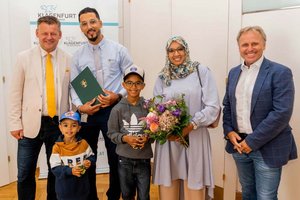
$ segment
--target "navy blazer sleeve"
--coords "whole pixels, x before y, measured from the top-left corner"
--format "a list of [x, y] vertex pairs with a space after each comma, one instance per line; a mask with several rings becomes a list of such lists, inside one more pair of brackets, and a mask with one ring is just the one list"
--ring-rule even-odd
[[252, 97], [251, 114], [251, 121], [253, 133], [246, 138], [246, 142], [253, 150], [257, 150], [277, 136], [281, 133], [291, 130], [289, 123], [292, 114], [294, 101], [294, 89], [293, 76], [291, 70], [288, 68], [276, 63], [270, 62], [267, 69], [262, 68], [261, 71], [262, 76], [258, 75]]

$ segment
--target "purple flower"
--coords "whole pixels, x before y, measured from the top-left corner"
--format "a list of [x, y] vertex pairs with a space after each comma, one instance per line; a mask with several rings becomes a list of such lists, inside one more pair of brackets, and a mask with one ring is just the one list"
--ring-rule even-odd
[[164, 105], [159, 104], [157, 107], [158, 111], [161, 113], [163, 113], [165, 110], [166, 109]]
[[172, 111], [172, 115], [177, 116], [175, 117], [179, 117], [181, 114], [181, 110], [179, 109], [175, 109], [177, 110]]
[[144, 102], [143, 107], [147, 109], [148, 107], [149, 109], [150, 104], [150, 100], [144, 100]]
[[184, 96], [183, 94], [177, 99], [170, 99], [164, 102], [164, 96], [159, 95], [152, 98], [148, 100], [146, 100], [144, 105], [149, 112], [147, 116], [141, 119], [143, 122], [145, 128], [144, 133], [149, 135], [149, 137], [159, 142], [159, 144], [164, 144], [168, 139], [169, 135], [172, 135], [180, 137], [181, 143], [186, 147], [188, 147], [188, 143], [185, 139], [182, 133], [183, 128], [187, 126], [190, 120], [190, 116], [187, 111], [187, 107], [183, 98]]

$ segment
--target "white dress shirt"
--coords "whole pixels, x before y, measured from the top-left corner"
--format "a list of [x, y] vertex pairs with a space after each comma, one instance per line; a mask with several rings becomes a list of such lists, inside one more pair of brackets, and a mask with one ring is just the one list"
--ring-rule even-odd
[[253, 89], [264, 57], [262, 56], [261, 58], [254, 63], [248, 68], [244, 63], [240, 66], [242, 71], [240, 75], [239, 80], [237, 84], [235, 96], [236, 96], [236, 100], [237, 120], [238, 128], [240, 133], [245, 133], [249, 134], [253, 132], [250, 119], [251, 102], [252, 98]]

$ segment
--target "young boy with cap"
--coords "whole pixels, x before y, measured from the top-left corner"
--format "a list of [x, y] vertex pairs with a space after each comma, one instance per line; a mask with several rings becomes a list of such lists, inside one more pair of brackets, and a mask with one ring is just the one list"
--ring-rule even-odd
[[69, 111], [61, 115], [60, 121], [59, 128], [62, 134], [58, 139], [53, 147], [52, 153], [50, 159], [51, 170], [56, 177], [55, 188], [58, 199], [68, 200], [86, 200], [89, 193], [89, 186], [88, 175], [84, 173], [91, 165], [95, 165], [95, 156], [87, 142], [83, 139], [76, 135], [81, 128], [80, 123], [80, 117], [78, 113], [73, 111]]
[[144, 98], [140, 94], [141, 90], [145, 88], [144, 77], [144, 70], [134, 65], [133, 65], [125, 70], [122, 86], [127, 90], [127, 97], [123, 97], [117, 105], [112, 109], [108, 123], [108, 136], [113, 142], [117, 144], [116, 151], [119, 157], [118, 169], [121, 187], [122, 197], [125, 200], [130, 200], [134, 199], [137, 190], [137, 199], [142, 200], [149, 200], [150, 198], [149, 194], [150, 186], [150, 177], [151, 173], [150, 160], [153, 155], [151, 143], [148, 139], [147, 135], [143, 134], [143, 124], [140, 119], [147, 116], [148, 112], [144, 105]]

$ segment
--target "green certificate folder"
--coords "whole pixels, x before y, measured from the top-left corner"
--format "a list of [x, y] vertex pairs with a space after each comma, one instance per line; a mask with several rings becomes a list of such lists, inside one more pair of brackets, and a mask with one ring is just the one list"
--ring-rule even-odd
[[[84, 104], [89, 101], [93, 99], [99, 95], [100, 94], [105, 94], [102, 89], [98, 82], [90, 70], [89, 67], [86, 67], [71, 83], [72, 87], [73, 87], [82, 103]], [[97, 104], [99, 103], [97, 100], [95, 104]]]

